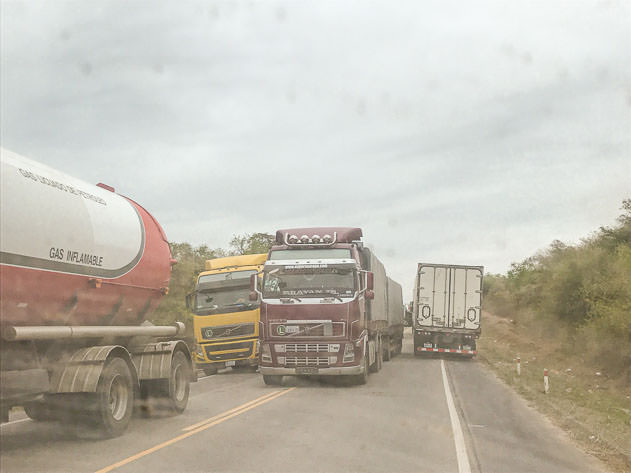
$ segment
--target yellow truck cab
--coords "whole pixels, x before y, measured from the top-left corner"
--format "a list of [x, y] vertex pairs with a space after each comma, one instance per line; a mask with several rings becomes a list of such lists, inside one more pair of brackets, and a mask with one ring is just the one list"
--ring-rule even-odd
[[205, 271], [199, 274], [194, 292], [187, 299], [187, 304], [194, 314], [194, 331], [197, 347], [195, 356], [197, 368], [201, 369], [207, 374], [216, 373], [218, 369], [228, 366], [257, 368], [258, 362], [258, 353], [257, 348], [260, 314], [259, 303], [249, 301], [250, 276], [261, 271], [268, 254], [255, 254], [218, 258], [205, 261]]

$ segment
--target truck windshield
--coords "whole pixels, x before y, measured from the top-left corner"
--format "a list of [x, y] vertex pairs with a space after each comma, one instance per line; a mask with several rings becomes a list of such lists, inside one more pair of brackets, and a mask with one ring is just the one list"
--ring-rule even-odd
[[198, 315], [209, 315], [247, 310], [251, 310], [259, 305], [249, 301], [249, 276], [258, 272], [255, 270], [242, 271], [210, 274], [200, 276], [197, 284], [195, 303], [195, 313]]
[[321, 264], [323, 265], [299, 265], [272, 267], [265, 269], [263, 283], [263, 298], [298, 297], [324, 297], [328, 296], [347, 297], [352, 297], [356, 289], [356, 269], [350, 266]]

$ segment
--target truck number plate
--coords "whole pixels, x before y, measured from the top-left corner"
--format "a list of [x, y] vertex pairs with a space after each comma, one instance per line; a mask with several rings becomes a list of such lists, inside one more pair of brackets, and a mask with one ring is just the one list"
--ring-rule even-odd
[[299, 326], [286, 326], [286, 333], [297, 333], [299, 330]]
[[427, 342], [423, 344], [424, 348], [433, 348], [433, 344], [431, 342]]
[[226, 361], [225, 364], [226, 367], [230, 367], [235, 366], [236, 362], [234, 360], [232, 361]]
[[314, 367], [297, 367], [296, 369], [296, 373], [297, 375], [304, 374], [317, 374], [318, 372], [318, 368]]

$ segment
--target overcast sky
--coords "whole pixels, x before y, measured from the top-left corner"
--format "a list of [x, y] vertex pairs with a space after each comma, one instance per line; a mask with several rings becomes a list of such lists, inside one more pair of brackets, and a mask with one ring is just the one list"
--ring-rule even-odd
[[624, 198], [631, 198], [631, 1], [427, 1], [157, 2], [156, 1], [1, 2], [1, 146], [91, 182], [106, 182], [143, 205], [160, 221], [170, 240], [226, 248], [233, 233], [270, 232], [282, 227], [332, 225], [363, 227], [365, 241], [374, 247], [392, 277], [404, 285], [404, 299], [409, 299], [417, 261], [484, 265], [489, 272], [506, 272], [511, 262], [522, 260], [557, 239], [573, 244], [603, 225], [613, 224]]

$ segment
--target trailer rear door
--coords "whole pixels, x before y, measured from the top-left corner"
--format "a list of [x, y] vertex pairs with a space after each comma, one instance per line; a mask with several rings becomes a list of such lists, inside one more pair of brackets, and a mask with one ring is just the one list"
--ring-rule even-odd
[[419, 327], [448, 328], [479, 330], [480, 326], [483, 267], [473, 266], [439, 265], [421, 263], [418, 267], [416, 290], [415, 322]]

